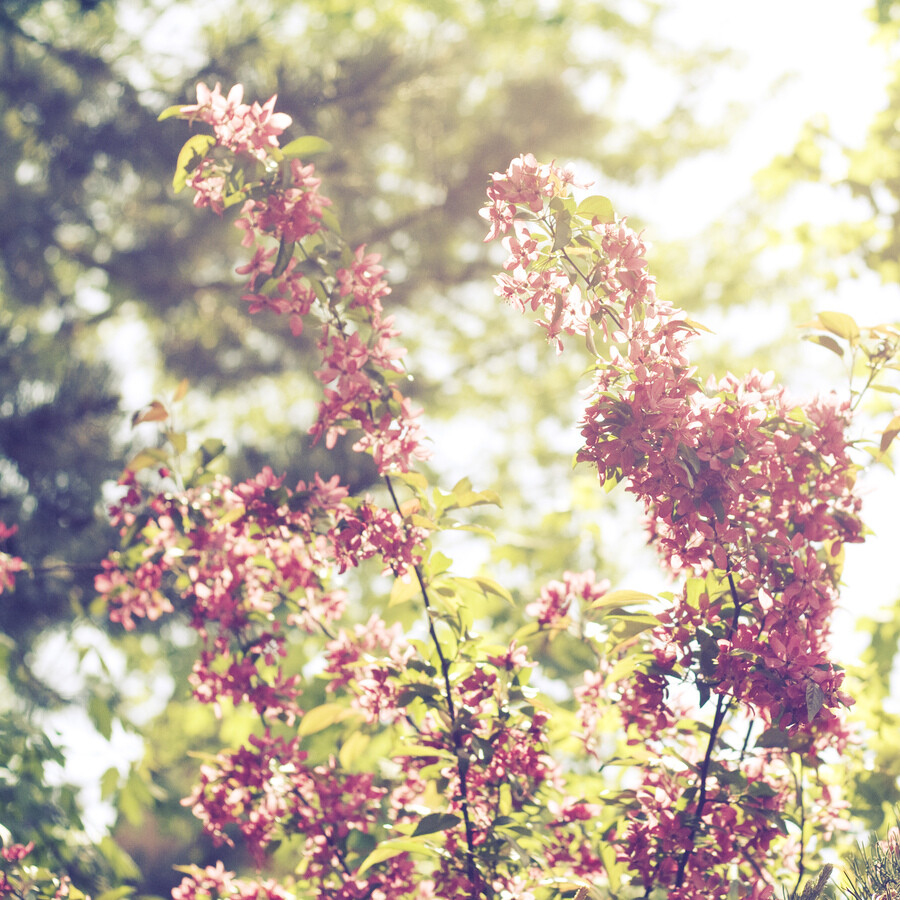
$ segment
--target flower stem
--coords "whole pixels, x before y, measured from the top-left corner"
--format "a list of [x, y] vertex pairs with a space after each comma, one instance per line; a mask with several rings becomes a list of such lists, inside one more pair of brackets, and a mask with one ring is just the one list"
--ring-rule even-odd
[[[460, 756], [465, 751], [461, 743], [457, 725], [457, 717], [450, 678], [450, 662], [444, 653], [435, 629], [433, 618], [430, 614], [431, 608], [426, 582], [419, 565], [414, 565], [414, 569], [423, 599], [430, 636], [440, 663], [444, 682], [446, 705], [451, 727], [450, 731], [454, 753], [457, 759], [457, 770], [459, 778], [461, 799], [460, 808], [464, 824], [466, 839], [466, 873], [476, 892], [473, 896], [474, 900], [484, 894], [480, 886], [483, 882], [475, 860], [474, 845], [474, 831], [468, 807], [468, 797], [467, 776], [465, 768], [459, 764]], [[389, 475], [383, 476], [396, 511], [403, 515]]]

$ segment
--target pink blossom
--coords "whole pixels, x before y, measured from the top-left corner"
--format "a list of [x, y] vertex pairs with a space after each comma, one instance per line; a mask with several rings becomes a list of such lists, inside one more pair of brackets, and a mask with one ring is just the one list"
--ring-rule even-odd
[[181, 114], [212, 125], [218, 141], [224, 146], [236, 153], [246, 153], [263, 158], [269, 148], [278, 147], [278, 137], [291, 123], [291, 116], [274, 112], [275, 94], [261, 106], [255, 102], [251, 105], [243, 104], [243, 87], [239, 84], [233, 86], [227, 96], [223, 98], [218, 82], [212, 91], [201, 82], [197, 87], [197, 103], [181, 107]]

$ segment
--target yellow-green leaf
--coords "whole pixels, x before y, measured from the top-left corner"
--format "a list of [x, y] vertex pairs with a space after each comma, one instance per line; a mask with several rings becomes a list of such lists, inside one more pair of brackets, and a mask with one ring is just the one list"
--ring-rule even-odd
[[352, 709], [336, 703], [322, 705], [314, 708], [305, 713], [300, 722], [298, 732], [299, 736], [307, 736], [321, 731], [355, 714]]
[[303, 136], [293, 140], [280, 149], [284, 157], [293, 158], [305, 158], [331, 150], [331, 144], [324, 139], [316, 136]]
[[826, 311], [818, 314], [818, 320], [825, 329], [847, 340], [852, 344], [856, 342], [860, 336], [859, 328], [853, 318], [847, 314], [843, 313]]
[[338, 755], [341, 766], [345, 769], [350, 769], [352, 765], [366, 750], [371, 740], [371, 736], [361, 731], [354, 731], [343, 744]]
[[372, 866], [406, 852], [427, 852], [423, 839], [405, 837], [383, 842], [375, 848], [366, 858], [354, 874], [356, 878], [360, 878]]
[[148, 448], [135, 455], [127, 465], [126, 469], [133, 472], [148, 468], [155, 467], [168, 462], [168, 456], [165, 451], [157, 448]]
[[409, 601], [420, 594], [421, 590], [418, 580], [408, 575], [406, 580], [397, 578], [392, 586], [389, 603], [389, 607], [393, 607]]
[[656, 599], [653, 595], [639, 591], [624, 589], [620, 589], [608, 593], [599, 598], [590, 605], [589, 609], [597, 609], [614, 607], [619, 606], [642, 605], [652, 601]]
[[163, 121], [167, 119], [181, 115], [182, 104], [168, 107], [159, 114], [156, 121]]
[[175, 174], [173, 178], [173, 188], [177, 194], [185, 188], [188, 175], [207, 154], [211, 147], [215, 145], [216, 141], [215, 137], [211, 135], [198, 134], [192, 136], [183, 146], [177, 159]]
[[579, 203], [575, 212], [579, 217], [592, 219], [596, 217], [602, 222], [607, 223], [611, 223], [615, 221], [615, 215], [612, 203], [608, 198], [600, 195], [595, 195], [586, 198]]
[[494, 580], [484, 576], [474, 576], [472, 579], [481, 589], [486, 594], [492, 594], [501, 598], [511, 605], [514, 605], [514, 600], [510, 592], [505, 588]]
[[450, 759], [456, 759], [456, 756], [450, 751], [444, 748], [437, 748], [424, 745], [414, 744], [407, 744], [392, 753], [392, 757], [434, 757]]

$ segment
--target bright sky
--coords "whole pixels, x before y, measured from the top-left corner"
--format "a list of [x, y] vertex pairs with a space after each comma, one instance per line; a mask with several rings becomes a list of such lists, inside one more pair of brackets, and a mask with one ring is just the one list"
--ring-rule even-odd
[[[684, 47], [732, 47], [739, 65], [732, 70], [717, 69], [714, 81], [703, 88], [704, 106], [711, 120], [732, 101], [747, 102], [752, 112], [727, 151], [684, 163], [664, 183], [638, 195], [642, 215], [659, 223], [669, 234], [683, 236], [717, 219], [750, 190], [750, 178], [777, 154], [790, 152], [805, 121], [824, 114], [838, 138], [850, 146], [861, 143], [873, 114], [885, 105], [885, 50], [871, 43], [875, 29], [865, 13], [871, 3], [859, 0], [756, 0], [752, 3], [724, 3], [719, 0], [678, 0], [668, 5], [661, 21], [663, 34]], [[628, 108], [653, 107], [666, 101], [664, 86], [637, 76], [626, 94]]]

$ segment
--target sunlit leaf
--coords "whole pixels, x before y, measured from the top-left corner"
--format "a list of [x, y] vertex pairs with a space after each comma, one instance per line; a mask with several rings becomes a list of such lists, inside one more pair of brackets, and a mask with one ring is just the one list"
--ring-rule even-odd
[[102, 737], [107, 740], [111, 739], [113, 718], [113, 713], [108, 702], [97, 694], [91, 694], [88, 699], [87, 708], [88, 715], [92, 723]]
[[576, 209], [576, 213], [579, 217], [591, 219], [596, 218], [601, 222], [606, 223], [611, 223], [615, 221], [615, 215], [612, 203], [608, 198], [600, 195], [594, 195], [586, 198], [579, 203]]
[[391, 591], [389, 603], [389, 607], [393, 607], [409, 601], [421, 594], [421, 588], [417, 579], [411, 576], [407, 576], [406, 580], [398, 578], [394, 580]]
[[492, 579], [482, 576], [474, 576], [471, 580], [475, 582], [481, 589], [486, 594], [498, 596], [509, 604], [514, 606], [514, 600], [510, 592], [501, 585]]
[[353, 710], [341, 704], [333, 703], [315, 707], [304, 714], [300, 722], [297, 732], [300, 736], [307, 736], [321, 731], [356, 714]]
[[342, 767], [346, 769], [351, 768], [352, 764], [363, 754], [368, 747], [371, 741], [371, 736], [361, 731], [354, 731], [342, 745], [338, 755], [339, 761]]
[[353, 875], [358, 879], [372, 866], [406, 852], [426, 853], [433, 856], [437, 851], [430, 850], [420, 838], [405, 837], [381, 843], [369, 854]]
[[167, 451], [157, 448], [148, 448], [141, 451], [130, 460], [126, 467], [127, 471], [139, 471], [143, 469], [156, 467], [169, 462]]
[[[134, 887], [127, 885], [123, 885], [118, 887], [108, 890], [96, 897], [96, 900], [121, 900], [132, 895], [135, 891]], [[70, 888], [69, 897], [72, 896]]]
[[860, 330], [854, 319], [846, 313], [836, 312], [823, 312], [818, 315], [818, 320], [825, 329], [848, 341], [852, 344], [856, 342], [860, 336]]
[[280, 149], [284, 157], [289, 158], [307, 158], [319, 154], [331, 151], [332, 145], [323, 138], [315, 136], [302, 136], [293, 140]]
[[175, 174], [173, 178], [173, 187], [176, 193], [181, 192], [186, 186], [188, 176], [216, 143], [215, 137], [211, 135], [197, 134], [189, 138], [182, 148], [177, 159]]
[[175, 117], [181, 116], [182, 105], [174, 105], [166, 108], [157, 116], [157, 121], [163, 121]]
[[605, 594], [590, 604], [589, 608], [594, 610], [625, 606], [642, 605], [655, 600], [657, 598], [650, 594], [638, 591], [626, 589], [620, 589]]
[[199, 450], [200, 463], [201, 467], [205, 467], [213, 460], [223, 453], [225, 449], [225, 445], [222, 440], [215, 438], [209, 438], [203, 442]]

